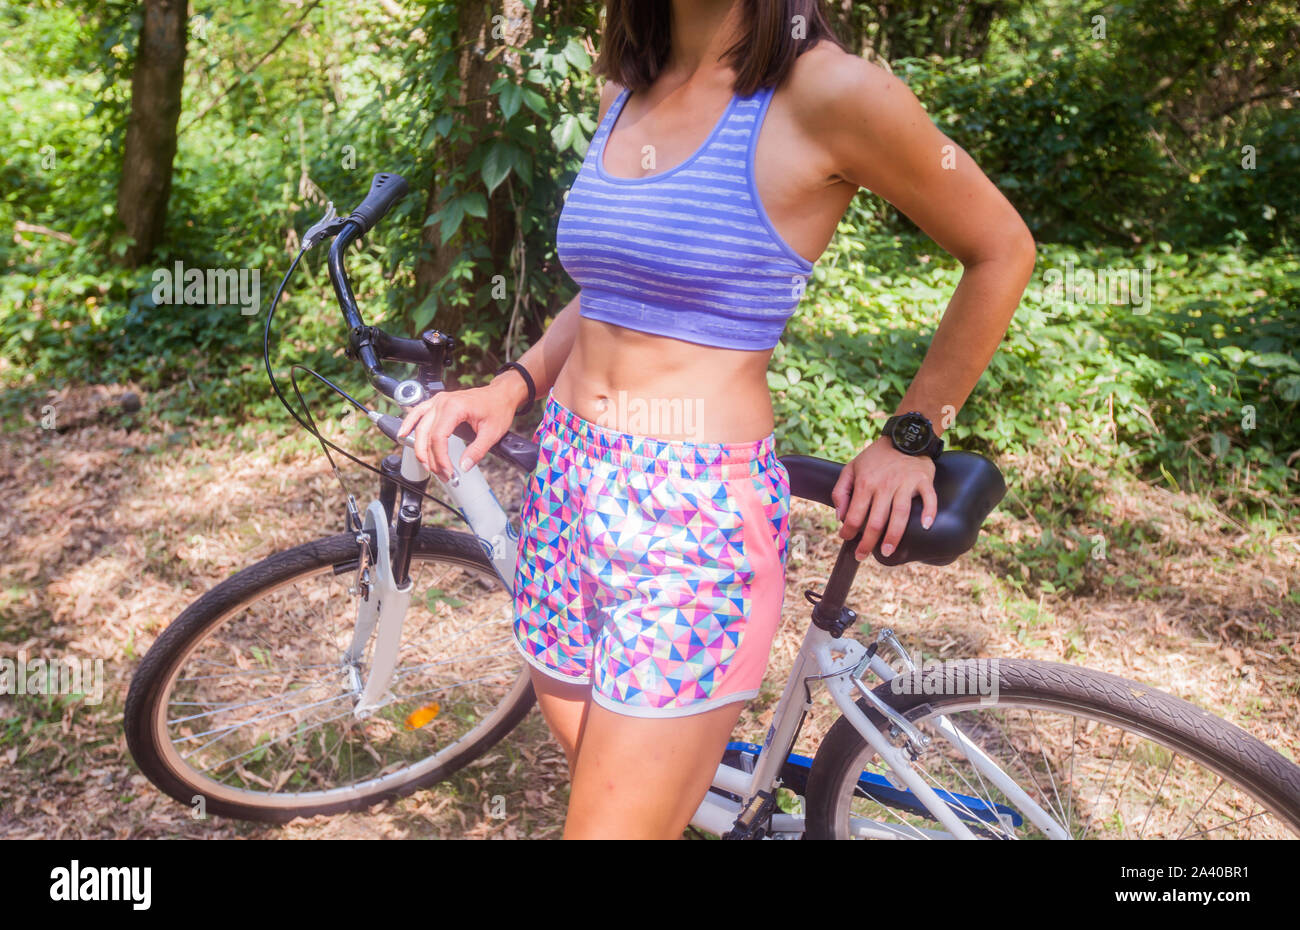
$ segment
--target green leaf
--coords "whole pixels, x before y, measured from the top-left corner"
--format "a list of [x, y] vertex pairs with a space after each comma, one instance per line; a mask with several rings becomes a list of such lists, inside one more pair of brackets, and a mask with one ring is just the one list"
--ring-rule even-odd
[[463, 211], [468, 215], [480, 218], [486, 218], [487, 214], [487, 199], [481, 192], [473, 191], [460, 196]]
[[579, 124], [574, 114], [565, 114], [558, 122], [552, 130], [551, 135], [557, 151], [562, 152], [573, 146], [575, 137], [579, 135]]
[[501, 89], [498, 99], [498, 103], [504, 118], [509, 120], [518, 112], [523, 99], [524, 91], [518, 84], [508, 83]]
[[428, 84], [435, 87], [441, 84], [444, 77], [453, 60], [453, 55], [449, 53], [444, 53], [439, 56], [429, 74], [428, 75]]
[[550, 113], [549, 107], [545, 98], [538, 92], [528, 88], [521, 89], [523, 103], [530, 109], [542, 117], [549, 117]]
[[445, 245], [458, 229], [462, 222], [465, 214], [462, 198], [458, 197], [449, 201], [440, 212], [441, 244]]
[[567, 78], [569, 70], [569, 65], [562, 51], [561, 52], [546, 56], [546, 60], [549, 66], [551, 79], [561, 81]]
[[533, 182], [533, 166], [532, 159], [525, 150], [514, 149], [514, 169], [517, 174], [525, 185], [531, 186]]
[[411, 321], [416, 331], [422, 330], [430, 324], [436, 314], [438, 307], [436, 297], [432, 294], [411, 312]]
[[1254, 355], [1250, 361], [1257, 367], [1271, 368], [1282, 367], [1300, 372], [1300, 362], [1286, 354], [1278, 352], [1271, 352]]
[[570, 38], [564, 49], [564, 56], [574, 67], [585, 71], [590, 69], [592, 63], [590, 57], [584, 48], [576, 38]]
[[1292, 402], [1300, 401], [1300, 376], [1288, 376], [1278, 380], [1275, 385], [1279, 396], [1286, 402]]
[[483, 160], [482, 176], [489, 193], [493, 192], [508, 175], [513, 165], [514, 159], [511, 147], [504, 143], [498, 141], [492, 143]]

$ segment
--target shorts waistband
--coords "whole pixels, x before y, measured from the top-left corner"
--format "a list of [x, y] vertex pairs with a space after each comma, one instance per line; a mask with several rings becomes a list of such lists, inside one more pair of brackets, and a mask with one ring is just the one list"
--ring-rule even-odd
[[542, 427], [550, 423], [561, 432], [566, 443], [589, 457], [625, 468], [660, 473], [676, 472], [695, 477], [737, 477], [758, 472], [776, 463], [774, 434], [770, 434], [760, 440], [738, 443], [698, 443], [687, 441], [668, 441], [618, 431], [583, 418], [556, 400], [553, 393], [548, 393]]

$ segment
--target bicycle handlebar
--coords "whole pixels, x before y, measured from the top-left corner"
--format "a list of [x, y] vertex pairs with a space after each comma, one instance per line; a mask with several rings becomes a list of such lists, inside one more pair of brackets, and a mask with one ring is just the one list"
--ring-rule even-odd
[[382, 172], [374, 175], [369, 193], [347, 218], [341, 222], [328, 254], [329, 276], [349, 331], [349, 344], [356, 357], [363, 365], [373, 386], [390, 398], [399, 381], [382, 372], [380, 358], [384, 351], [400, 348], [405, 356], [402, 360], [420, 363], [435, 363], [427, 349], [421, 354], [422, 344], [414, 340], [401, 340], [397, 337], [388, 337], [366, 327], [361, 317], [343, 262], [343, 257], [349, 245], [374, 227], [409, 190], [406, 180], [396, 173]]
[[366, 329], [359, 312], [343, 262], [343, 255], [353, 240], [362, 234], [361, 226], [350, 218], [344, 224], [332, 243], [328, 256], [329, 276], [342, 312], [349, 329], [349, 355], [353, 355], [362, 363], [373, 386], [390, 398], [399, 381], [383, 373], [372, 340], [364, 338]]
[[384, 217], [394, 204], [408, 193], [409, 188], [405, 178], [394, 173], [383, 172], [374, 175], [369, 193], [360, 205], [349, 215], [348, 220], [359, 227], [358, 235], [364, 235]]
[[[437, 372], [439, 380], [453, 340], [441, 333], [424, 333], [419, 340], [395, 336], [365, 324], [361, 317], [344, 265], [344, 255], [349, 245], [375, 225], [408, 190], [406, 180], [393, 173], [375, 174], [370, 192], [362, 203], [346, 218], [329, 227], [328, 232], [336, 233], [328, 254], [329, 276], [342, 312], [349, 329], [349, 356], [362, 362], [372, 386], [391, 399], [400, 382], [383, 372], [380, 361], [386, 359], [420, 365]], [[536, 463], [537, 447], [526, 438], [507, 432], [489, 451], [523, 471], [531, 471]], [[467, 423], [461, 423], [455, 432], [467, 445], [473, 443], [476, 435]], [[398, 420], [387, 418], [377, 422], [381, 430], [395, 440]]]

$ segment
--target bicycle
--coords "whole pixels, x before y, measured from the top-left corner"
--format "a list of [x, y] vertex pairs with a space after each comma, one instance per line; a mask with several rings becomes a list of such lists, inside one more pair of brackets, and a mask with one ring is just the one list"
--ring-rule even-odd
[[[526, 667], [511, 641], [514, 530], [476, 467], [442, 486], [475, 532], [422, 525], [421, 506], [430, 478], [407, 443], [383, 460], [378, 497], [362, 512], [349, 494], [347, 530], [271, 556], [217, 584], [178, 616], [148, 651], [133, 678], [125, 709], [127, 745], [141, 770], [159, 789], [187, 805], [201, 796], [213, 814], [266, 822], [358, 810], [435, 784], [487, 751], [521, 721], [535, 703]], [[762, 745], [732, 742], [691, 825], [727, 838], [1022, 838], [1292, 836], [1300, 833], [1300, 768], [1255, 738], [1188, 702], [1116, 676], [1062, 664], [1025, 660], [960, 660], [919, 668], [891, 630], [881, 628], [867, 645], [845, 634], [863, 619], [844, 604], [858, 568], [855, 539], [844, 542], [823, 592], [807, 591], [812, 620]], [[374, 226], [407, 190], [400, 176], [380, 173], [363, 203], [345, 220], [332, 210], [309, 231], [284, 283], [312, 244], [330, 237], [329, 276], [349, 330], [348, 357], [361, 363], [378, 392], [404, 409], [441, 390], [456, 338], [432, 329], [413, 339], [391, 335], [362, 322], [342, 259], [348, 246]], [[946, 451], [936, 460], [937, 519], [922, 532], [918, 497], [900, 546], [879, 562], [947, 564], [973, 547], [983, 522], [1006, 491], [995, 464], [974, 452]], [[841, 464], [807, 456], [783, 456], [794, 496], [828, 505]], [[825, 686], [841, 713], [810, 759], [792, 752], [817, 685]], [[526, 476], [537, 463], [536, 445], [508, 432], [491, 452]], [[330, 383], [392, 439], [401, 421], [366, 407]], [[381, 361], [415, 365], [416, 376], [399, 381], [384, 372]], [[781, 809], [782, 787], [801, 797], [804, 812]], [[267, 315], [268, 334], [283, 282]], [[464, 426], [452, 442], [473, 441]]]

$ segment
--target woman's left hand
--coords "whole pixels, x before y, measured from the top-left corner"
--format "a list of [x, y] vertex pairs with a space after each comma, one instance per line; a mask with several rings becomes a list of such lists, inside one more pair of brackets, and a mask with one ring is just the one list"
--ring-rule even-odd
[[880, 437], [844, 467], [832, 494], [837, 516], [843, 523], [839, 534], [842, 539], [852, 539], [865, 522], [862, 538], [855, 552], [859, 562], [872, 552], [883, 533], [882, 554], [888, 556], [897, 548], [909, 520], [912, 498], [919, 493], [922, 498], [922, 527], [928, 529], [937, 514], [937, 499], [933, 484], [935, 465], [929, 455], [910, 456], [898, 451], [888, 437]]

